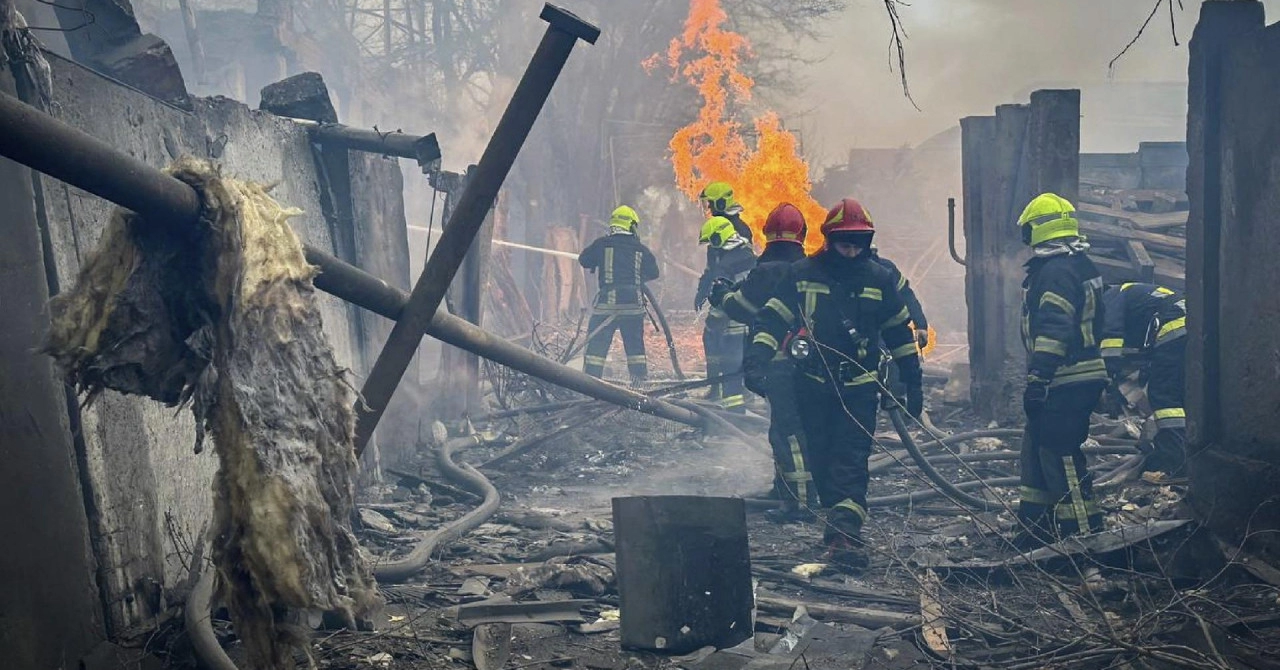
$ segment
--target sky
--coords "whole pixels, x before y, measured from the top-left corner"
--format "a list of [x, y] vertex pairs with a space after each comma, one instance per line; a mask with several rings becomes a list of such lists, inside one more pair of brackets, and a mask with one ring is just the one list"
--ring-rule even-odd
[[[909, 35], [906, 43], [909, 84], [919, 112], [903, 96], [897, 71], [890, 71], [889, 24], [882, 0], [849, 0], [849, 6], [829, 27], [826, 34], [801, 47], [806, 56], [822, 61], [805, 68], [806, 94], [782, 107], [789, 126], [800, 127], [810, 148], [815, 140], [834, 148], [837, 156], [849, 147], [887, 147], [915, 145], [952, 126], [963, 116], [990, 115], [997, 104], [1026, 102], [1030, 91], [1040, 88], [1082, 88], [1082, 151], [1135, 151], [1136, 139], [1177, 140], [1184, 126], [1187, 46], [1199, 9], [1198, 0], [1183, 0], [1184, 9], [1175, 11], [1178, 46], [1174, 45], [1166, 4], [1140, 39], [1111, 71], [1107, 65], [1134, 36], [1154, 5], [1153, 0], [909, 0], [899, 11]], [[1269, 24], [1280, 20], [1280, 0], [1265, 0]], [[1120, 133], [1114, 125], [1126, 122], [1143, 127]]]

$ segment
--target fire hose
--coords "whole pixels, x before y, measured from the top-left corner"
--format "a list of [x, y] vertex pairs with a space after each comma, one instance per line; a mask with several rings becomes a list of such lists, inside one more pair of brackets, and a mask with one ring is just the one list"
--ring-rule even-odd
[[647, 304], [653, 308], [652, 314], [656, 319], [664, 335], [674, 372], [678, 379], [682, 381], [686, 378], [680, 367], [672, 333], [664, 314], [650, 288], [643, 281], [640, 285]]
[[402, 582], [416, 574], [426, 567], [437, 548], [459, 538], [483, 523], [497, 512], [501, 499], [496, 488], [474, 468], [467, 464], [458, 465], [451, 459], [454, 451], [477, 443], [481, 440], [477, 435], [447, 440], [436, 450], [437, 464], [446, 478], [483, 497], [481, 505], [461, 517], [422, 537], [409, 553], [400, 558], [375, 566], [373, 572], [378, 581], [384, 583]]
[[[1006, 482], [1006, 478], [987, 480], [978, 479], [957, 484], [953, 483], [934, 467], [930, 458], [923, 453], [910, 433], [900, 408], [889, 409], [890, 418], [908, 455], [937, 489], [868, 499], [868, 506], [882, 506], [899, 504], [943, 495], [962, 507], [981, 510], [988, 510], [995, 502], [966, 493], [965, 489], [1016, 484], [1014, 481]], [[690, 403], [686, 405], [726, 432], [752, 447], [757, 446], [758, 441], [752, 438], [714, 410]], [[1023, 434], [1019, 429], [992, 429], [967, 432], [935, 439], [945, 446], [982, 437], [1007, 437]], [[1100, 448], [1098, 453], [1132, 453], [1129, 443]], [[754, 499], [749, 501], [752, 507], [776, 506], [779, 501]], [[942, 459], [957, 459], [963, 462], [968, 459], [960, 455], [943, 455]], [[974, 461], [996, 459], [975, 455]], [[1123, 442], [1117, 439], [1112, 441], [1118, 443]]]

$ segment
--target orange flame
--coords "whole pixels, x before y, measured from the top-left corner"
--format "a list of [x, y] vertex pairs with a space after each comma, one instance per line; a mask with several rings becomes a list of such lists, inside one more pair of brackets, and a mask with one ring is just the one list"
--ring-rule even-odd
[[[808, 163], [798, 156], [796, 136], [783, 128], [777, 113], [767, 112], [752, 121], [757, 136], [753, 149], [743, 136], [743, 124], [729, 113], [729, 100], [749, 101], [754, 81], [739, 69], [743, 60], [752, 56], [750, 44], [744, 36], [723, 28], [728, 17], [718, 0], [692, 0], [682, 35], [672, 40], [666, 54], [666, 64], [697, 89], [702, 101], [697, 120], [675, 132], [669, 144], [677, 186], [691, 199], [696, 199], [702, 188], [712, 181], [726, 181], [734, 187], [735, 197], [744, 209], [742, 217], [755, 233], [757, 242], [763, 241], [761, 230], [768, 213], [777, 205], [788, 201], [800, 209], [809, 225], [804, 247], [811, 252], [821, 247], [824, 240], [819, 230], [827, 210], [812, 198]], [[650, 72], [658, 62], [657, 54], [643, 63]]]

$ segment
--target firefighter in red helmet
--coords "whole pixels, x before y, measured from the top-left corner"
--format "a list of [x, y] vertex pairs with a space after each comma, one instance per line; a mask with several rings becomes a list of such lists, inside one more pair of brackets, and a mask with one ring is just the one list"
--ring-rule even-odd
[[861, 534], [867, 515], [868, 464], [880, 395], [881, 342], [897, 362], [906, 393], [905, 405], [910, 415], [919, 417], [923, 404], [920, 363], [907, 308], [889, 271], [872, 259], [870, 249], [875, 227], [860, 202], [847, 197], [830, 210], [822, 227], [826, 246], [818, 253], [793, 264], [776, 295], [763, 304], [753, 325], [753, 335], [743, 368], [750, 388], [770, 388], [770, 362], [781, 349], [796, 363], [796, 394], [811, 464], [822, 505], [828, 510], [824, 536], [831, 564], [853, 572], [865, 568], [868, 560]]
[[[769, 439], [775, 462], [774, 492], [781, 502], [781, 509], [773, 519], [784, 523], [808, 517], [808, 509], [816, 509], [819, 502], [805, 453], [806, 447], [795, 395], [794, 363], [780, 350], [769, 363], [767, 387], [752, 390], [767, 399], [770, 407]], [[801, 211], [789, 202], [777, 206], [768, 216], [762, 230], [766, 245], [755, 266], [743, 281], [735, 285], [728, 281], [718, 280], [713, 284], [710, 294], [710, 304], [721, 309], [734, 321], [750, 325], [766, 301], [776, 294], [792, 263], [805, 257], [803, 243], [808, 229]]]

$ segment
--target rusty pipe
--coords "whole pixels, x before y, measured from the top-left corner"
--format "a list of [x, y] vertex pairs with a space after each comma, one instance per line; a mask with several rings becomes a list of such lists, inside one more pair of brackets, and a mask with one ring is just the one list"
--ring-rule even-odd
[[446, 226], [361, 391], [363, 402], [357, 409], [356, 452], [362, 453], [420, 343], [435, 317], [440, 303], [462, 263], [553, 86], [578, 40], [594, 43], [600, 30], [563, 10], [547, 4], [540, 15], [549, 25], [471, 177], [468, 181]]
[[295, 119], [296, 122], [307, 127], [312, 139], [319, 143], [365, 152], [414, 160], [419, 166], [424, 174], [439, 168], [442, 156], [436, 135], [432, 133], [420, 137], [399, 132], [382, 132], [375, 129], [360, 129], [334, 123], [319, 123], [303, 119]]
[[[611, 384], [537, 354], [447, 312], [439, 308], [428, 326], [427, 333], [441, 341], [511, 368], [594, 398], [619, 406], [700, 428], [704, 423], [697, 413], [662, 400]], [[390, 319], [399, 320], [409, 301], [409, 294], [333, 256], [312, 248], [306, 248], [306, 260], [322, 270], [314, 280], [317, 288]]]
[[7, 94], [0, 95], [0, 155], [39, 171], [138, 213], [148, 220], [171, 222], [177, 225], [195, 225], [200, 211], [200, 200], [195, 190], [183, 182]]

